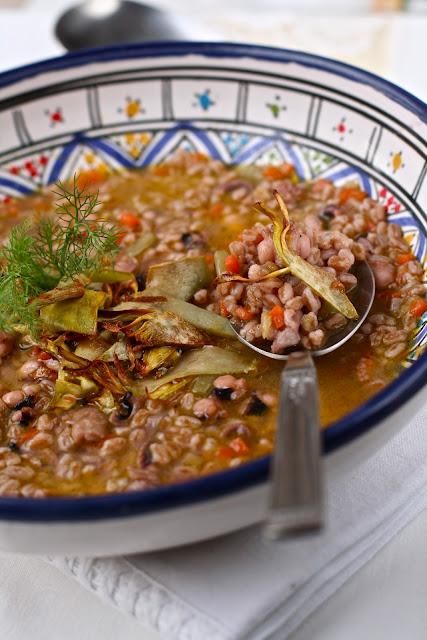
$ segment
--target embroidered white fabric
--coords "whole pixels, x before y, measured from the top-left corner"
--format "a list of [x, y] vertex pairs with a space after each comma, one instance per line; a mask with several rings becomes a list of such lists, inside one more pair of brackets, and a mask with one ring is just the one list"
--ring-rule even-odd
[[[329, 520], [324, 532], [318, 536], [277, 543], [266, 542], [260, 535], [257, 527], [193, 546], [156, 553], [108, 559], [52, 558], [48, 560], [103, 599], [139, 620], [143, 626], [157, 631], [167, 640], [285, 640], [300, 624], [409, 522], [427, 506], [427, 406], [412, 422], [369, 459], [360, 463], [352, 474], [346, 473], [345, 465], [334, 466], [332, 457], [327, 460], [327, 505]], [[351, 445], [346, 451], [352, 455]]]

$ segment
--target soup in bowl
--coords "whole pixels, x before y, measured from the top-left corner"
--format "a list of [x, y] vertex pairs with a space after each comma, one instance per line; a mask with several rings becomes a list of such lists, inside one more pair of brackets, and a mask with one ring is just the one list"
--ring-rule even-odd
[[[235, 46], [178, 44], [128, 48], [126, 65], [119, 61], [123, 49], [75, 55], [2, 77], [3, 120], [14, 124], [2, 143], [0, 190], [1, 279], [0, 286], [1, 368], [0, 505], [6, 518], [19, 521], [35, 508], [39, 527], [45, 519], [113, 518], [122, 512], [145, 521], [157, 511], [203, 505], [207, 498], [228, 501], [264, 482], [274, 441], [281, 364], [259, 356], [236, 340], [230, 321], [246, 340], [280, 354], [296, 349], [317, 350], [357, 315], [351, 299], [358, 286], [354, 266], [365, 259], [375, 275], [376, 295], [372, 310], [358, 332], [340, 350], [316, 359], [325, 449], [332, 449], [379, 423], [413, 396], [414, 408], [426, 375], [425, 221], [422, 205], [426, 186], [420, 129], [424, 113], [418, 101], [368, 74], [309, 56]], [[235, 517], [179, 534], [179, 542], [205, 537], [257, 520], [259, 511], [248, 503]], [[130, 545], [134, 550], [168, 544], [148, 539]], [[253, 56], [253, 69], [247, 69], [246, 56]], [[219, 52], [230, 60], [215, 64]], [[25, 525], [15, 525], [25, 538]], [[360, 97], [349, 90], [361, 86]]]

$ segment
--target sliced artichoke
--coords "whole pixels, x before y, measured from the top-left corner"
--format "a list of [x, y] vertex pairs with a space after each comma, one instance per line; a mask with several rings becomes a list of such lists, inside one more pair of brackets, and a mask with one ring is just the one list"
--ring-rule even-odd
[[122, 328], [123, 333], [128, 336], [133, 338], [139, 343], [145, 346], [191, 346], [189, 347], [201, 346], [206, 343], [205, 336], [194, 326], [177, 315], [168, 311], [152, 310], [139, 317], [130, 324]]

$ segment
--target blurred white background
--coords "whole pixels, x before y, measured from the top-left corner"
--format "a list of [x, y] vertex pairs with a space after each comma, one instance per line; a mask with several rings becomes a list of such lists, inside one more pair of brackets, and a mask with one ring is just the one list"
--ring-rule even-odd
[[[427, 77], [424, 66], [427, 55], [427, 0], [214, 0], [152, 0], [149, 4], [160, 7], [174, 14], [189, 39], [239, 41], [298, 49], [339, 59], [366, 68], [395, 82], [427, 101]], [[63, 47], [54, 39], [53, 30], [57, 17], [68, 7], [76, 3], [71, 0], [0, 0], [0, 70], [63, 53]]]

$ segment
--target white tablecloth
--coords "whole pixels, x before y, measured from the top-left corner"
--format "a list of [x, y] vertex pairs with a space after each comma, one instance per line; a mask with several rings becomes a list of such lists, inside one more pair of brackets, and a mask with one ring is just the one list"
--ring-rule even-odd
[[[194, 39], [210, 34], [214, 37], [259, 42], [305, 49], [363, 65], [402, 85], [423, 99], [427, 99], [427, 80], [424, 69], [427, 52], [427, 18], [411, 16], [386, 18], [357, 16], [347, 20], [335, 15], [298, 20], [278, 9], [281, 3], [271, 1], [266, 4], [277, 9], [259, 12], [257, 3], [250, 2], [253, 13], [241, 10], [248, 3], [236, 2], [230, 11], [210, 11], [207, 3], [198, 3], [194, 17], [199, 23], [192, 35]], [[427, 555], [427, 513], [424, 512], [402, 532], [332, 598], [308, 619], [294, 635], [293, 640], [354, 640], [364, 637], [370, 640], [424, 640], [427, 636], [427, 581], [426, 577]], [[0, 638], [7, 640], [76, 640], [116, 640], [157, 640], [157, 635], [142, 631], [139, 623], [114, 610], [40, 559], [0, 555]], [[61, 47], [52, 39], [51, 30], [55, 15], [69, 0], [33, 0], [22, 4], [20, 9], [0, 9], [0, 70], [61, 53]], [[178, 5], [181, 13], [188, 16], [194, 3], [182, 0]], [[177, 7], [177, 3], [163, 1], [162, 5]]]
[[[327, 602], [311, 616], [290, 640], [417, 640], [425, 640], [427, 635], [426, 578], [427, 554], [426, 536], [427, 530], [427, 513], [426, 511], [405, 529]], [[117, 611], [40, 559], [14, 556], [0, 556], [0, 637], [5, 640], [159, 640], [159, 635], [143, 631], [139, 622]]]

